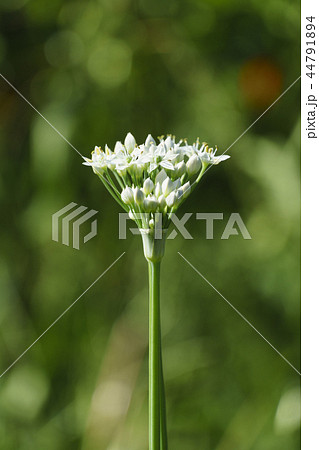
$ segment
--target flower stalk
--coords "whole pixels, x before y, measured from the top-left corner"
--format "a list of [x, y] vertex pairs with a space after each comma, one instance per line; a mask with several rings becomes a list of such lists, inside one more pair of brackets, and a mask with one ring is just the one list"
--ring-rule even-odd
[[149, 281], [149, 450], [167, 450], [168, 446], [167, 439], [166, 408], [164, 378], [162, 356], [161, 331], [160, 304], [160, 270], [162, 257], [164, 256], [166, 232], [158, 239], [153, 230], [140, 230], [142, 236], [144, 252], [145, 257], [148, 263]]
[[160, 303], [159, 288], [160, 266], [160, 262], [154, 262], [148, 261], [149, 273], [149, 450], [160, 450], [161, 410], [161, 386], [162, 380], [160, 362], [160, 358], [161, 346], [160, 341], [161, 337], [160, 328]]
[[91, 159], [85, 158], [85, 165], [91, 166], [113, 198], [129, 213], [129, 217], [136, 222], [142, 237], [144, 255], [148, 263], [149, 279], [149, 450], [168, 450], [167, 435], [165, 394], [163, 370], [161, 336], [160, 303], [160, 269], [161, 261], [164, 255], [167, 232], [172, 216], [195, 188], [210, 165], [216, 165], [230, 157], [226, 155], [216, 156], [216, 150], [210, 149], [206, 143], [200, 144], [198, 139], [192, 146], [188, 144], [186, 140], [175, 141], [175, 137], [168, 135], [165, 140], [162, 136], [158, 145], [150, 134], [146, 137], [145, 143], [138, 146], [132, 134], [128, 133], [123, 143], [117, 142], [113, 152], [107, 145], [104, 152], [100, 147], [95, 147]]
[[160, 371], [161, 383], [160, 390], [161, 388], [160, 395], [160, 421], [161, 437], [160, 435], [161, 441], [161, 450], [168, 450], [167, 426], [166, 409], [166, 401], [165, 386], [163, 366], [162, 355], [161, 332], [161, 328], [160, 330]]

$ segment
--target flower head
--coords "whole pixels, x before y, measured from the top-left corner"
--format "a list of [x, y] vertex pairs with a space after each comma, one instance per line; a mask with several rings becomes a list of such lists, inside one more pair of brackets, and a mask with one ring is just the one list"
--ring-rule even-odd
[[123, 143], [117, 142], [113, 152], [107, 145], [104, 152], [100, 147], [95, 147], [91, 159], [85, 158], [85, 165], [91, 166], [93, 170], [100, 178], [113, 197], [117, 200], [136, 222], [140, 228], [148, 229], [154, 226], [154, 213], [163, 213], [163, 226], [167, 228], [171, 216], [192, 191], [210, 165], [215, 165], [229, 158], [227, 155], [216, 156], [216, 150], [209, 148], [207, 144], [200, 144], [198, 139], [192, 146], [182, 140], [176, 142], [175, 137], [170, 135], [159, 138], [159, 143], [149, 134], [143, 144], [138, 145], [133, 135], [128, 133]]

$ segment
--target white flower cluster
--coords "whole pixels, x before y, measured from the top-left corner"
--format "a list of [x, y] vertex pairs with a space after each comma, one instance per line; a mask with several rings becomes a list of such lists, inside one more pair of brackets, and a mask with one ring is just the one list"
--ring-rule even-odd
[[[216, 151], [209, 148], [207, 144], [200, 145], [199, 141], [191, 145], [182, 140], [175, 142], [175, 137], [159, 138], [159, 145], [150, 134], [144, 144], [137, 145], [133, 135], [128, 133], [123, 144], [117, 141], [113, 152], [107, 145], [104, 152], [100, 147], [95, 147], [91, 159], [85, 158], [85, 165], [92, 166], [93, 170], [101, 179], [106, 187], [117, 201], [126, 209], [141, 228], [148, 228], [154, 226], [154, 214], [159, 211], [169, 220], [170, 214], [176, 210], [198, 183], [207, 168], [229, 158], [228, 155], [216, 156]], [[142, 212], [143, 220], [137, 218]]]

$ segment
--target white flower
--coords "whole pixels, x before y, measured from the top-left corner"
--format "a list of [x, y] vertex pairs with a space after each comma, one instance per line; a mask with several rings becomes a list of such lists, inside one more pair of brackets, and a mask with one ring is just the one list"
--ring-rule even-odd
[[174, 191], [170, 193], [166, 198], [166, 203], [168, 207], [172, 208], [174, 206], [176, 199], [176, 192]]
[[164, 169], [162, 169], [156, 176], [155, 180], [155, 184], [159, 183], [161, 186], [163, 182], [167, 177], [167, 175]]
[[176, 181], [175, 179], [174, 186], [174, 188], [177, 189], [180, 187], [181, 187], [181, 180], [179, 177]]
[[149, 148], [147, 149], [147, 153], [143, 152], [140, 157], [141, 161], [149, 164], [148, 169], [148, 173], [153, 172], [156, 168], [161, 167], [166, 168], [164, 169], [174, 170], [174, 166], [172, 162], [176, 157], [174, 153], [166, 151], [166, 147], [162, 141], [158, 146], [151, 144]]
[[221, 162], [226, 160], [230, 158], [230, 156], [229, 155], [225, 155], [215, 156], [213, 154], [213, 160], [212, 164], [215, 165], [219, 164]]
[[142, 205], [144, 200], [144, 194], [142, 190], [137, 187], [135, 187], [134, 189], [133, 187], [134, 200], [137, 205]]
[[186, 165], [184, 161], [181, 161], [175, 165], [174, 174], [175, 176], [180, 177], [185, 173], [187, 169]]
[[152, 134], [149, 134], [146, 139], [145, 144], [145, 145], [148, 149], [152, 143], [154, 146], [156, 142], [155, 139], [150, 135]]
[[203, 164], [205, 168], [206, 167], [211, 164], [212, 165], [216, 165], [223, 161], [231, 157], [229, 155], [225, 155], [215, 156], [217, 151], [217, 149], [213, 150], [207, 146], [205, 147], [200, 149], [197, 153]]
[[160, 183], [156, 183], [154, 191], [154, 193], [157, 198], [162, 194], [162, 190], [161, 185]]
[[135, 220], [135, 216], [132, 210], [129, 210], [129, 217], [131, 220]]
[[169, 148], [174, 147], [175, 141], [173, 140], [172, 139], [171, 135], [168, 135], [164, 142], [166, 147], [166, 148], [171, 149]]
[[130, 153], [132, 153], [135, 148], [136, 144], [136, 142], [134, 136], [129, 132], [126, 137], [124, 143], [126, 150]]
[[187, 181], [187, 183], [183, 184], [181, 188], [183, 192], [183, 195], [186, 197], [190, 194], [191, 190], [191, 186], [189, 181]]
[[132, 189], [129, 187], [127, 187], [122, 191], [121, 196], [121, 197], [124, 203], [128, 205], [132, 204], [134, 200], [134, 195]]
[[86, 162], [82, 164], [87, 165], [89, 165], [93, 167], [100, 168], [106, 168], [107, 166], [108, 160], [107, 156], [101, 149], [101, 148], [96, 146], [93, 152], [92, 153], [92, 159], [84, 158]]
[[146, 198], [145, 197], [143, 206], [144, 206], [146, 212], [155, 212], [159, 204], [157, 198], [154, 196], [150, 196]]
[[189, 159], [186, 164], [187, 170], [187, 172], [190, 177], [198, 173], [202, 166], [201, 159], [195, 154], [194, 153]]
[[162, 191], [165, 197], [167, 197], [175, 188], [175, 183], [168, 177], [163, 181], [162, 186]]
[[175, 204], [176, 206], [182, 201], [184, 194], [183, 190], [181, 188], [176, 191]]
[[125, 148], [123, 144], [119, 141], [117, 141], [115, 145], [114, 152], [114, 153], [118, 154], [120, 153], [125, 154]]
[[136, 177], [141, 177], [143, 173], [144, 168], [144, 164], [140, 164], [135, 161], [134, 161], [129, 164], [128, 169], [130, 173], [131, 174]]
[[116, 171], [121, 177], [125, 177], [127, 173], [127, 167], [123, 166], [119, 166], [116, 169]]
[[154, 185], [153, 181], [149, 178], [147, 178], [144, 182], [143, 186], [143, 190], [145, 194], [145, 195], [149, 195], [153, 190], [154, 189]]
[[104, 151], [106, 155], [111, 155], [112, 153], [111, 149], [106, 145], [105, 146], [105, 150]]
[[[168, 227], [171, 212], [175, 211], [191, 192], [210, 165], [215, 165], [229, 158], [228, 154], [216, 156], [216, 150], [212, 150], [206, 143], [200, 144], [198, 139], [192, 146], [181, 140], [177, 142], [174, 136], [160, 137], [158, 144], [152, 136], [148, 135], [144, 143], [138, 146], [132, 133], [128, 133], [123, 143], [117, 140], [113, 151], [106, 144], [104, 152], [100, 147], [95, 147], [91, 159], [85, 158], [84, 164], [92, 167], [93, 171], [98, 174], [108, 189], [112, 189], [115, 198], [137, 223], [139, 227], [148, 228], [156, 219], [155, 212], [161, 212], [163, 216], [163, 226]], [[147, 213], [140, 220], [138, 213]], [[192, 182], [194, 175], [197, 175], [196, 181]]]
[[164, 195], [163, 194], [158, 197], [159, 207], [159, 208], [162, 212], [165, 209], [166, 205], [166, 200]]

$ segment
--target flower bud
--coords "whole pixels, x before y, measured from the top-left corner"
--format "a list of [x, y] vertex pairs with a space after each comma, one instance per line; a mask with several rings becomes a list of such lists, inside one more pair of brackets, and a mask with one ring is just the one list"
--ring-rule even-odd
[[202, 164], [200, 159], [197, 155], [193, 154], [189, 159], [186, 164], [187, 168], [188, 175], [191, 176], [195, 175], [201, 168]]
[[163, 182], [167, 177], [167, 175], [164, 169], [162, 169], [156, 176], [155, 180], [155, 184], [159, 183], [162, 184]]
[[125, 139], [124, 143], [125, 147], [129, 153], [132, 153], [136, 145], [136, 142], [134, 136], [130, 133], [128, 133]]
[[133, 212], [131, 211], [133, 210], [129, 210], [129, 214], [128, 212], [129, 217], [131, 220], [135, 220], [135, 217]]
[[180, 177], [185, 173], [187, 169], [186, 165], [184, 161], [181, 161], [175, 165], [174, 175], [178, 177]]
[[143, 203], [145, 211], [148, 212], [155, 212], [158, 206], [158, 201], [155, 196], [150, 196], [146, 198], [145, 198]]
[[132, 164], [129, 169], [129, 173], [135, 177], [141, 177], [143, 173], [143, 165], [139, 164]]
[[159, 208], [162, 212], [166, 206], [166, 200], [164, 195], [163, 194], [158, 197], [159, 207]]
[[176, 191], [175, 202], [177, 204], [181, 201], [184, 193], [183, 192], [182, 188], [181, 188]]
[[175, 205], [176, 197], [176, 192], [174, 191], [170, 193], [166, 198], [166, 203], [169, 208], [171, 208]]
[[181, 187], [181, 181], [179, 177], [178, 179], [174, 181], [174, 189], [177, 189]]
[[128, 205], [132, 204], [134, 200], [134, 197], [132, 189], [129, 187], [127, 187], [122, 191], [121, 196], [121, 197], [124, 203]]
[[142, 190], [136, 187], [136, 188], [133, 189], [134, 196], [134, 200], [137, 205], [139, 205], [143, 204], [144, 198], [144, 194]]
[[173, 191], [175, 187], [175, 183], [168, 177], [163, 181], [162, 186], [162, 191], [166, 198], [172, 191]]
[[153, 190], [154, 189], [154, 185], [153, 181], [149, 178], [147, 178], [144, 182], [143, 186], [143, 190], [145, 194], [145, 195], [149, 195]]
[[117, 173], [122, 177], [125, 177], [127, 172], [127, 167], [123, 166], [118, 166], [116, 169]]
[[160, 183], [156, 183], [154, 192], [156, 197], [158, 198], [162, 193], [161, 185]]
[[189, 180], [188, 182], [184, 184], [181, 188], [183, 192], [183, 194], [186, 198], [191, 192], [191, 186]]

